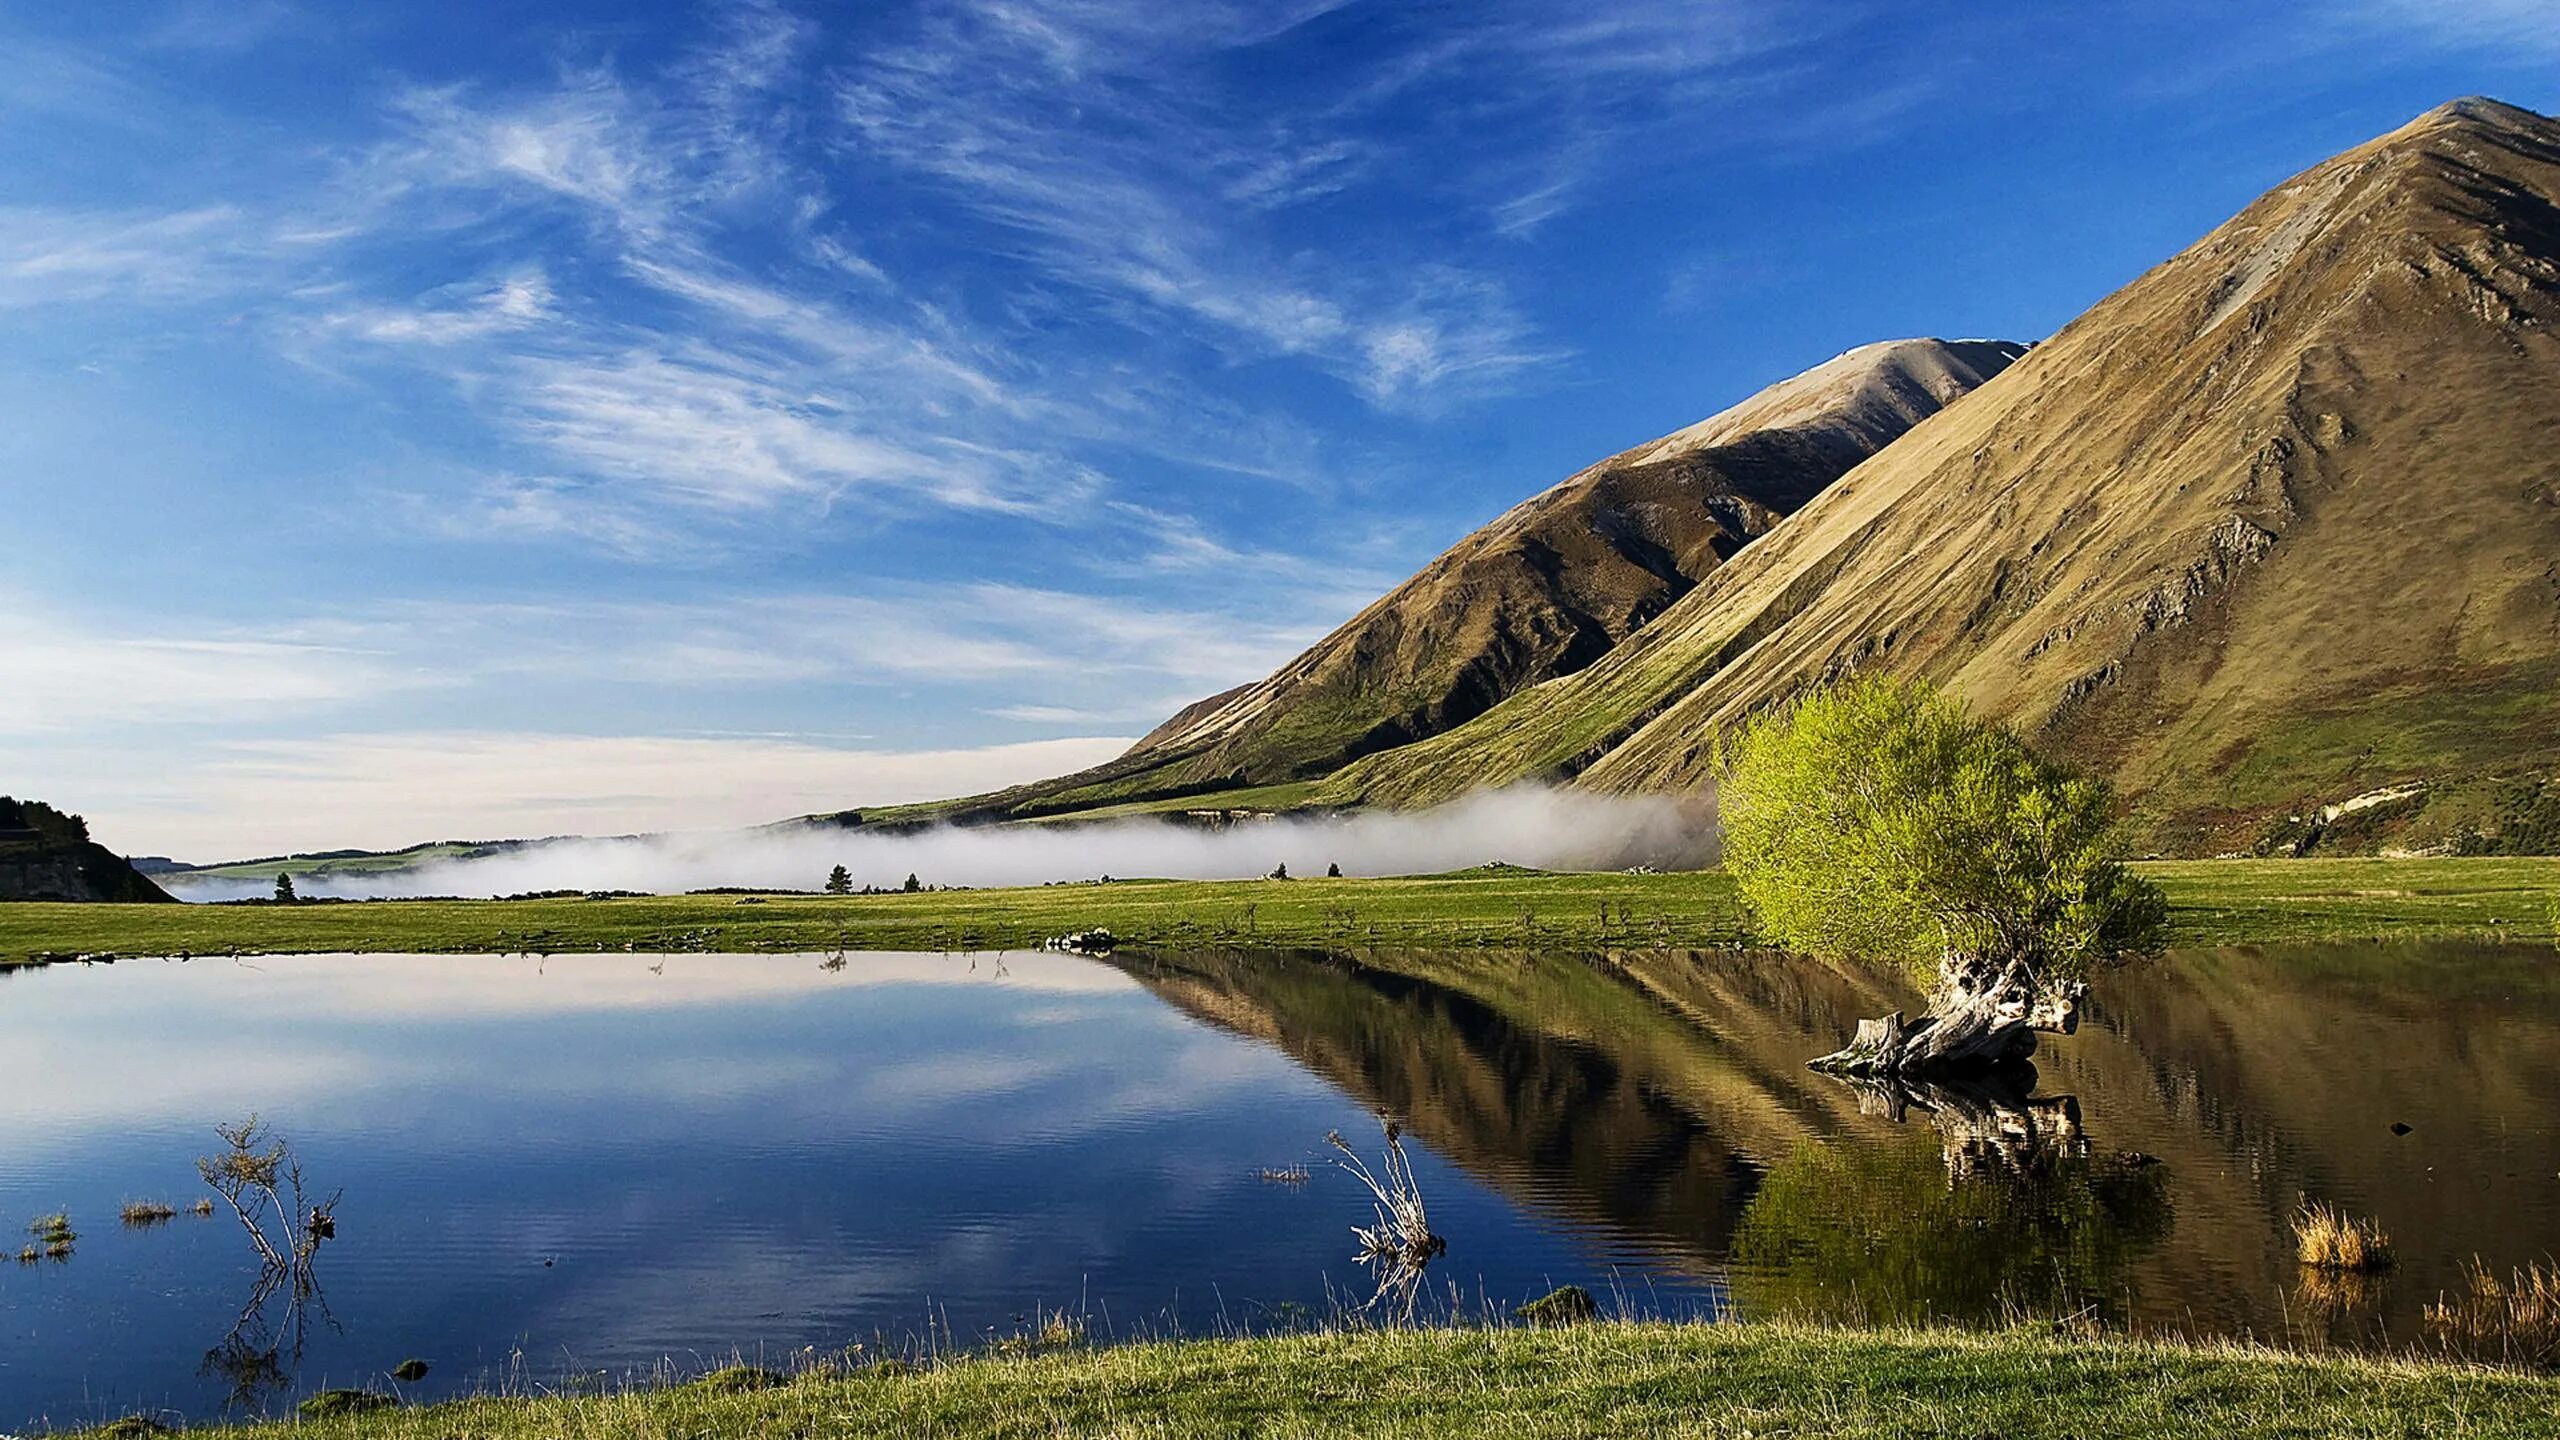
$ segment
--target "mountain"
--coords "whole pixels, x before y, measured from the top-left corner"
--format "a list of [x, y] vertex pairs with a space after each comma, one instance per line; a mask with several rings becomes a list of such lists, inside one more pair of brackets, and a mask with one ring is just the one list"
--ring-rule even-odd
[[172, 898], [123, 860], [90, 839], [85, 820], [40, 802], [0, 796], [0, 901], [78, 901], [167, 902]]
[[1194, 703], [1107, 765], [1052, 781], [929, 809], [945, 816], [1015, 817], [1111, 802], [1199, 794], [1319, 778], [1358, 758], [1440, 733], [1481, 714], [1523, 687], [1580, 670], [1608, 652], [1842, 475], [2015, 361], [2024, 348], [2008, 342], [1918, 339], [1867, 345], [1775, 385], [1704, 421], [1598, 463], [1520, 504], [1469, 536], [1270, 677]]
[[2474, 849], [2545, 848], [2560, 840], [2560, 682], [2560, 124], [2491, 100], [2455, 102], [2286, 182], [2181, 254], [2109, 297], [1943, 415], [1853, 469], [1591, 665], [1521, 692], [1464, 725], [1355, 762], [1316, 790], [1328, 802], [1415, 805], [1534, 775], [1616, 792], [1690, 788], [1707, 780], [1712, 738], [1748, 713], [1823, 679], [1861, 668], [1927, 675], [2051, 751], [2113, 778], [2144, 846], [2178, 852], [2433, 843]]

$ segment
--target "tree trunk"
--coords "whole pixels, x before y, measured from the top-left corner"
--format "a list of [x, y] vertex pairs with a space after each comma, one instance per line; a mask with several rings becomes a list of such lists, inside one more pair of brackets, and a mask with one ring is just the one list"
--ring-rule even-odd
[[2034, 1051], [2038, 1030], [2070, 1033], [2076, 1029], [2078, 1000], [2086, 987], [2076, 982], [2046, 980], [2037, 964], [2023, 958], [2001, 961], [1974, 955], [1950, 954], [1943, 959], [1928, 1013], [1908, 1024], [1900, 1012], [1862, 1022], [1845, 1048], [1810, 1063], [1815, 1070], [1854, 1076], [1919, 1078], [1976, 1073], [2025, 1063]]

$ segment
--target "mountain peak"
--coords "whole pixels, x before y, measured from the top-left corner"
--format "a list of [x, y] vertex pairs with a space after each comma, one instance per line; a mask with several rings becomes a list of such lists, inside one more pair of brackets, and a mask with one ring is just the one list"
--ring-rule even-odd
[[2465, 124], [2515, 132], [2546, 132], [2554, 126], [2551, 120], [2535, 112], [2483, 95], [2471, 95], [2454, 99], [2425, 112], [2413, 124], [2418, 126], [2456, 124]]
[[2509, 812], [2515, 787], [2560, 770], [2560, 403], [2560, 124], [2491, 100], [2460, 101], [2295, 177], [2074, 321], [1983, 392], [1856, 467], [1597, 662], [1437, 738], [1347, 766], [1324, 798], [1410, 805], [1527, 775], [1568, 776], [1590, 789], [1680, 791], [1708, 780], [1717, 734], [1825, 677], [1870, 668], [1924, 676], [2115, 784], [2151, 845], [2188, 854], [2301, 842], [2303, 818], [2369, 793], [2415, 794], [2391, 820], [2441, 844]]
[[1998, 373], [2025, 353], [2026, 346], [2010, 341], [1970, 339], [1952, 341], [1925, 337], [1876, 342], [1856, 347], [1799, 374], [1777, 382], [1713, 416], [1616, 457], [1611, 463], [1644, 464], [1711, 448], [1744, 434], [1816, 424], [1849, 424], [1864, 430], [1900, 432]]

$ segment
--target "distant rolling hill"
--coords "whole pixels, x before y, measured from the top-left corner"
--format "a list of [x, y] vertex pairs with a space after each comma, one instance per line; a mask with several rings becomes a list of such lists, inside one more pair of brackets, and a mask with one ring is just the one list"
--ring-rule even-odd
[[182, 888], [215, 881], [272, 881], [282, 873], [302, 880], [325, 882], [336, 878], [405, 872], [438, 862], [483, 858], [515, 851], [544, 841], [501, 840], [493, 841], [434, 841], [389, 852], [352, 849], [306, 852], [205, 865], [178, 865], [161, 872], [168, 883]]
[[1004, 819], [1318, 779], [1359, 758], [1431, 737], [1478, 716], [1526, 686], [1572, 673], [1602, 657], [1843, 474], [2012, 363], [2024, 350], [2011, 342], [1915, 340], [1869, 345], [1771, 387], [1710, 419], [1598, 463], [1524, 502], [1469, 536], [1270, 677], [1200, 701], [1167, 721], [1118, 759], [1083, 773], [942, 805], [869, 812], [868, 819]]
[[2122, 787], [2145, 846], [2180, 852], [2432, 842], [2474, 848], [2545, 849], [2560, 838], [2560, 792], [2543, 788], [2560, 756], [2560, 262], [2560, 124], [2496, 102], [2467, 99], [2308, 171], [2090, 311], [1970, 397], [1852, 471], [1591, 666], [1516, 695], [1466, 725], [1351, 764], [1316, 790], [1331, 803], [1413, 805], [1531, 776], [1617, 793], [1688, 788], [1707, 778], [1712, 738], [1747, 714], [1825, 678], [1864, 668], [1924, 675]]

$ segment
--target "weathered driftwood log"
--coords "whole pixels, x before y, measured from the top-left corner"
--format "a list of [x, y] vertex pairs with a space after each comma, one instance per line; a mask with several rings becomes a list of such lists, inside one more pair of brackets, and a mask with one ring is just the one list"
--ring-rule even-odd
[[1848, 1046], [1810, 1062], [1813, 1069], [1844, 1075], [1876, 1077], [1921, 1077], [1978, 1072], [2023, 1063], [2034, 1053], [2037, 1031], [2074, 1032], [2083, 984], [2045, 978], [2040, 967], [2021, 959], [2002, 963], [1973, 956], [1951, 956], [1942, 962], [1928, 1012], [1908, 1023], [1900, 1012], [1861, 1022]]

